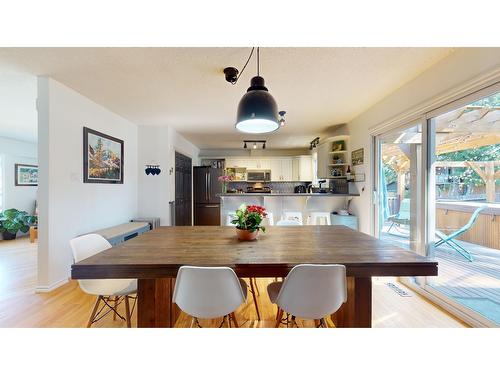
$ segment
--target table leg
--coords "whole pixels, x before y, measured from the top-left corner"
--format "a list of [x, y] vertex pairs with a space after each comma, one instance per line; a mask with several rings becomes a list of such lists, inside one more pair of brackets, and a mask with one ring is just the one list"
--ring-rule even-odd
[[347, 277], [347, 287], [348, 295], [347, 300], [336, 313], [331, 315], [331, 318], [336, 327], [350, 327], [371, 328], [372, 313], [372, 285], [370, 277]]
[[176, 321], [179, 315], [179, 309], [176, 305], [172, 303], [172, 298], [175, 281], [175, 278], [164, 278], [160, 279], [138, 279], [137, 312], [137, 324], [139, 328], [156, 327], [174, 327]]

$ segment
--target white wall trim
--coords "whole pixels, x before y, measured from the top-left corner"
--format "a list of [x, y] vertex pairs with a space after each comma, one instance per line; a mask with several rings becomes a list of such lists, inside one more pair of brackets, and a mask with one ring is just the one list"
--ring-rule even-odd
[[370, 135], [379, 135], [388, 131], [412, 122], [418, 122], [425, 115], [430, 112], [435, 111], [451, 103], [495, 84], [500, 81], [500, 66], [489, 72], [479, 76], [431, 98], [416, 106], [374, 126], [369, 129]]
[[64, 278], [60, 280], [53, 283], [49, 285], [40, 285], [35, 288], [35, 292], [38, 293], [45, 293], [50, 292], [69, 282], [69, 278]]

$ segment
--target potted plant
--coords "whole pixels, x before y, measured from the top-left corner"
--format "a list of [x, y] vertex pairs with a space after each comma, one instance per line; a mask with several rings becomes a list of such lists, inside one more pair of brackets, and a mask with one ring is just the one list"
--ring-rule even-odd
[[35, 225], [37, 221], [37, 217], [30, 215], [24, 211], [20, 211], [16, 209], [7, 209], [0, 213], [0, 233], [2, 233], [2, 238], [5, 240], [11, 240], [15, 239], [18, 232], [19, 231], [26, 233], [28, 232], [31, 225]]
[[255, 240], [260, 230], [265, 231], [265, 227], [261, 226], [262, 221], [267, 215], [264, 207], [255, 205], [251, 205], [247, 206], [243, 203], [237, 210], [235, 214], [235, 218], [231, 222], [236, 225], [237, 236], [239, 240], [248, 241]]

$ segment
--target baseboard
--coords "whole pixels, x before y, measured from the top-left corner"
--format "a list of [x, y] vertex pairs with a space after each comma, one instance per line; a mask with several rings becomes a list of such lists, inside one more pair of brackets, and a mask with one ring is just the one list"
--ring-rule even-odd
[[38, 286], [35, 288], [35, 292], [38, 293], [45, 293], [50, 292], [65, 284], [69, 282], [69, 278], [64, 278], [56, 282], [46, 286]]

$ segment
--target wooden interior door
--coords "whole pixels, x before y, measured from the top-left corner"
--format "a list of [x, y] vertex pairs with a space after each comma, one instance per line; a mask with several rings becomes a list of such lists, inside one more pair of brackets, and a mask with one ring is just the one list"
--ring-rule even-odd
[[192, 225], [192, 163], [191, 158], [177, 152], [175, 154], [175, 226], [188, 226]]

